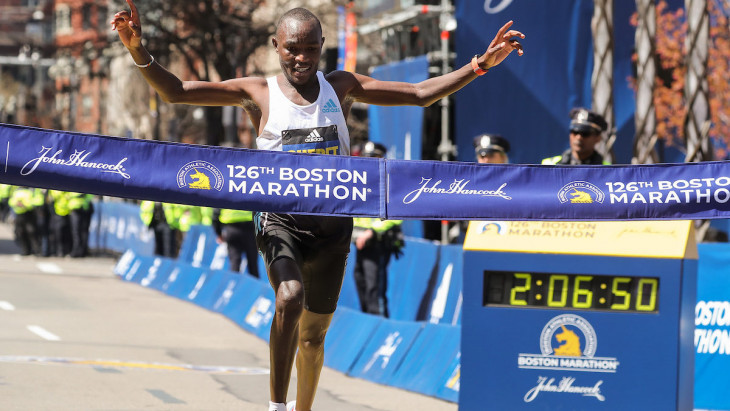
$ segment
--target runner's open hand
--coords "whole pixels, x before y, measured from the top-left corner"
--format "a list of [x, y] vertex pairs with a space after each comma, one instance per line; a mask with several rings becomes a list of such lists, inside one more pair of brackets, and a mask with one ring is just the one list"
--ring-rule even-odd
[[524, 34], [515, 30], [508, 30], [512, 25], [514, 21], [510, 21], [501, 27], [494, 38], [490, 43], [485, 53], [478, 59], [478, 63], [481, 68], [486, 70], [499, 64], [513, 51], [517, 49], [518, 55], [522, 56], [524, 52], [521, 44], [513, 37], [525, 38]]
[[127, 48], [135, 48], [140, 46], [142, 37], [142, 31], [139, 13], [133, 1], [131, 0], [126, 0], [131, 10], [131, 14], [125, 10], [116, 13], [110, 23], [112, 25], [113, 29], [117, 31], [122, 42]]

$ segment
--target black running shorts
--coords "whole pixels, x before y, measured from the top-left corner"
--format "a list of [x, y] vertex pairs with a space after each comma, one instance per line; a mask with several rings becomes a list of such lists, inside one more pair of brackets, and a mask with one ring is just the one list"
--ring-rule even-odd
[[344, 275], [350, 244], [353, 225], [352, 218], [325, 216], [295, 215], [264, 212], [259, 212], [254, 215], [257, 248], [265, 261], [268, 273], [273, 262], [280, 258], [290, 258], [296, 262], [301, 271], [305, 295], [304, 308], [311, 312], [321, 314], [329, 314], [335, 312]]

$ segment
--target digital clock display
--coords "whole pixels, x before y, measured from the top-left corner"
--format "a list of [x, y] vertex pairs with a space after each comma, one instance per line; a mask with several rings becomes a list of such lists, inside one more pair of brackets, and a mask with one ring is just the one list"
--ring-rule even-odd
[[659, 278], [649, 277], [547, 273], [508, 272], [498, 271], [484, 271], [484, 306], [498, 306], [610, 311], [615, 312], [657, 313], [659, 305]]

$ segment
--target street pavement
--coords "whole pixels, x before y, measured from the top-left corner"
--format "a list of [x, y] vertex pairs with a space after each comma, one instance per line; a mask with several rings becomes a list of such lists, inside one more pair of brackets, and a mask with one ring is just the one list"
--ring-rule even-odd
[[[111, 272], [116, 261], [113, 257], [91, 257], [82, 259], [22, 257], [12, 239], [12, 229], [7, 223], [0, 223], [0, 410], [241, 410], [263, 411], [267, 409], [269, 368], [267, 344], [223, 316], [195, 305], [118, 278]], [[346, 376], [340, 372], [324, 368], [313, 410], [318, 411], [375, 411], [382, 410], [457, 411], [457, 405], [446, 401]], [[294, 376], [289, 391], [292, 400], [296, 394], [296, 380]]]

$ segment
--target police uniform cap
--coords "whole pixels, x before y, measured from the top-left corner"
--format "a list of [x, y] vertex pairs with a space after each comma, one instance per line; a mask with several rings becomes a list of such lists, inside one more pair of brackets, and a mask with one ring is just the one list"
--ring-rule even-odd
[[363, 145], [360, 156], [367, 157], [377, 157], [381, 158], [384, 157], [387, 151], [386, 147], [383, 144], [375, 142], [369, 141]]
[[485, 156], [493, 152], [501, 152], [506, 154], [510, 148], [510, 143], [500, 135], [484, 133], [475, 137], [473, 143], [475, 147], [476, 154], [480, 156]]
[[598, 134], [607, 129], [607, 122], [601, 115], [584, 108], [573, 108], [570, 113], [571, 122], [570, 125], [570, 131], [591, 133]]

